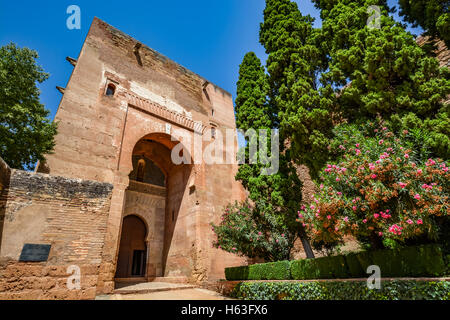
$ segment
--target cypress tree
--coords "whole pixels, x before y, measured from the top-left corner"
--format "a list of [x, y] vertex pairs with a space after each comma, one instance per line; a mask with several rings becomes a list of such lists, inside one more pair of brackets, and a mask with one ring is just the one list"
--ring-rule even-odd
[[319, 30], [313, 28], [313, 18], [308, 15], [303, 17], [295, 3], [288, 0], [267, 0], [264, 12], [264, 21], [261, 25], [260, 32], [260, 42], [265, 48], [268, 55], [267, 64], [270, 89], [269, 94], [270, 102], [277, 107], [282, 139], [288, 138], [290, 143], [292, 155], [297, 163], [307, 164], [312, 170], [313, 174], [323, 165], [327, 158], [327, 147], [331, 138], [332, 120], [332, 111], [336, 101], [330, 85], [322, 86], [318, 77], [327, 67], [326, 45], [323, 40]]
[[419, 26], [425, 30], [426, 30], [427, 34], [435, 38], [439, 38], [445, 41], [447, 47], [450, 48], [450, 15], [449, 8], [450, 2], [447, 0], [399, 0], [400, 16], [403, 16], [405, 21], [412, 23], [415, 27]]

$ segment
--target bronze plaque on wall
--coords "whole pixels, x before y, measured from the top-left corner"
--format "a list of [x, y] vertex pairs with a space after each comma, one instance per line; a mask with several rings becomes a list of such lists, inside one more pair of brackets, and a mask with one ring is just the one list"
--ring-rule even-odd
[[52, 245], [40, 244], [24, 244], [19, 260], [19, 261], [26, 262], [38, 262], [47, 261], [51, 246]]

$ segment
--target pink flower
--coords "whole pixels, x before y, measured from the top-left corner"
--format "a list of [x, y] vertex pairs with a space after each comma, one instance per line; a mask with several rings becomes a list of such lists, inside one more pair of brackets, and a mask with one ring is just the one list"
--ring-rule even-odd
[[360, 146], [359, 142], [357, 145], [356, 143], [356, 148], [359, 148]]
[[356, 211], [358, 209], [356, 208], [358, 207], [354, 206], [352, 207], [353, 211]]
[[262, 232], [258, 232], [258, 235], [261, 236], [262, 234]]
[[423, 224], [423, 220], [422, 219], [418, 219], [416, 223], [420, 225]]
[[384, 140], [380, 140], [379, 143], [379, 145], [382, 145], [384, 142]]
[[381, 214], [375, 213], [374, 216], [375, 219], [377, 219], [380, 215]]
[[345, 216], [343, 220], [346, 222], [350, 221], [349, 220], [347, 216], [346, 217]]
[[282, 237], [286, 237], [285, 236], [284, 232], [283, 234], [281, 234]]
[[401, 235], [401, 231], [403, 228], [395, 224], [393, 225], [389, 228], [389, 232], [394, 233], [396, 235]]
[[327, 219], [330, 220], [331, 218], [330, 214], [329, 216], [328, 214]]
[[364, 218], [363, 223], [367, 223], [367, 219], [365, 219]]
[[379, 232], [378, 234], [379, 236], [383, 236], [383, 232]]
[[407, 186], [407, 184], [402, 182], [399, 182], [399, 186], [403, 189]]
[[420, 198], [421, 198], [419, 194], [415, 194], [417, 195], [414, 195], [414, 197], [416, 200], [420, 200]]
[[337, 177], [336, 180], [338, 183], [340, 180], [340, 178]]
[[409, 154], [404, 154], [404, 156], [407, 160], [409, 158]]
[[409, 218], [406, 222], [409, 224], [413, 224], [413, 221], [410, 219]]
[[372, 174], [371, 177], [372, 179], [376, 179], [377, 177], [377, 175], [376, 174]]

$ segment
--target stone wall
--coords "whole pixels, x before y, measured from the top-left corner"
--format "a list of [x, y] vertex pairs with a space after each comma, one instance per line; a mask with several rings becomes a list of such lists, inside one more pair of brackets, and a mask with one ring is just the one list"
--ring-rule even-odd
[[[6, 204], [0, 251], [0, 299], [91, 299], [95, 297], [97, 281], [107, 223], [112, 188], [112, 184], [53, 176], [16, 170], [11, 170], [10, 182], [6, 190]], [[50, 244], [51, 248], [47, 262], [18, 262], [24, 243], [41, 244]], [[81, 269], [81, 290], [68, 290], [67, 285], [68, 276], [67, 268], [73, 264]]]
[[[207, 80], [95, 17], [84, 43], [70, 79], [67, 85], [55, 118], [59, 123], [54, 153], [46, 156], [46, 168], [37, 168], [53, 175], [106, 182], [114, 185], [103, 251], [103, 256], [98, 285], [98, 293], [108, 293], [113, 290], [120, 235], [130, 173], [133, 169], [132, 157], [137, 144], [145, 138], [165, 145], [170, 151], [178, 140], [178, 133], [189, 136], [213, 126], [219, 130], [228, 128], [235, 129], [235, 122], [232, 96]], [[164, 276], [184, 275], [195, 281], [224, 277], [224, 267], [242, 264], [242, 259], [210, 247], [214, 236], [209, 223], [219, 219], [223, 208], [228, 202], [244, 198], [242, 187], [234, 178], [237, 165], [202, 165], [164, 170], [169, 178], [167, 189], [166, 219], [163, 256], [166, 261]], [[114, 95], [105, 95], [109, 86], [115, 86]], [[165, 167], [150, 157], [161, 168]]]
[[1, 248], [2, 240], [2, 234], [4, 221], [5, 211], [6, 210], [7, 188], [9, 184], [10, 177], [11, 171], [9, 167], [0, 156], [0, 246]]

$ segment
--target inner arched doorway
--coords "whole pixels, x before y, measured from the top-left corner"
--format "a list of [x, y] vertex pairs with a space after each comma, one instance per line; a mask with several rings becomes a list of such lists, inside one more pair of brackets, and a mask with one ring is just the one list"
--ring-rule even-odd
[[144, 222], [138, 217], [134, 215], [130, 215], [123, 218], [122, 230], [116, 274], [116, 278], [146, 277], [147, 253], [147, 247], [146, 242], [147, 228]]

